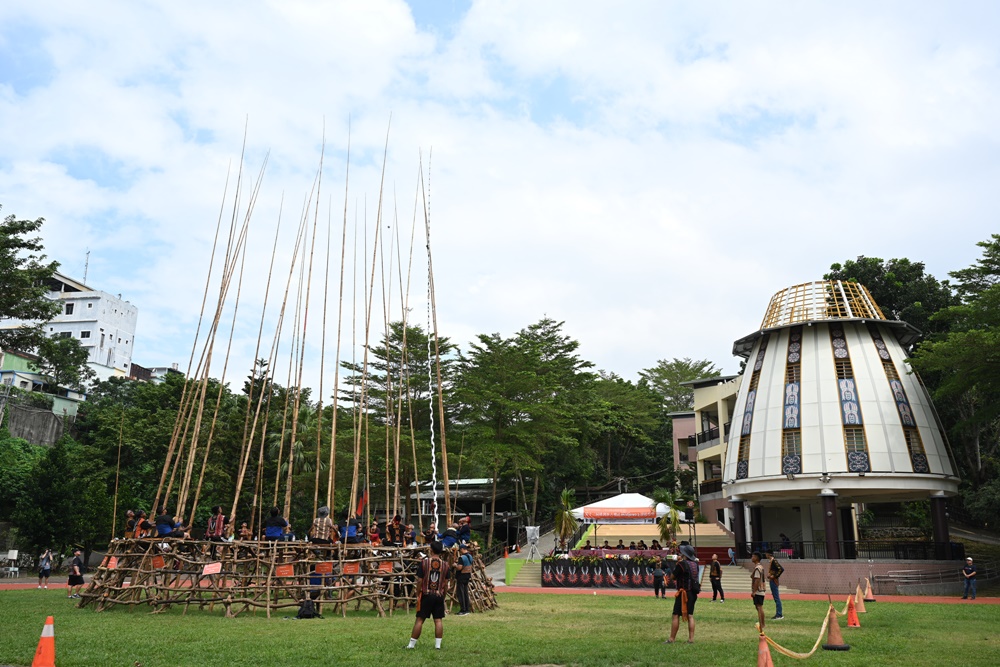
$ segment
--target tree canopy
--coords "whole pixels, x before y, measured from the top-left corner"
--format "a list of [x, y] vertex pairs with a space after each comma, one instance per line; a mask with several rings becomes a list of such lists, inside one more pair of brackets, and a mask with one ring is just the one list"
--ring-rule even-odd
[[33, 350], [44, 338], [43, 324], [59, 313], [59, 305], [47, 298], [47, 282], [59, 266], [57, 262], [46, 262], [41, 241], [37, 234], [45, 219], [29, 220], [19, 220], [13, 215], [9, 215], [0, 224], [0, 319], [7, 318], [24, 321], [20, 327], [0, 330], [0, 349]]

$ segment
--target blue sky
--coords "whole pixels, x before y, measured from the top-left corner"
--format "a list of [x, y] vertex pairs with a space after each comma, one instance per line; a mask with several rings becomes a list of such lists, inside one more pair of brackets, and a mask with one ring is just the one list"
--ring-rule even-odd
[[[460, 342], [494, 330], [508, 335], [546, 315], [562, 321], [597, 367], [630, 378], [663, 357], [706, 358], [733, 372], [732, 341], [756, 329], [773, 292], [821, 277], [830, 264], [863, 255], [923, 261], [938, 278], [977, 259], [976, 243], [996, 231], [1000, 97], [1000, 10], [995, 3], [788, 3], [372, 1], [352, 4], [299, 0], [178, 4], [10, 0], [0, 5], [0, 200], [4, 214], [47, 219], [43, 232], [49, 254], [78, 278], [90, 250], [90, 284], [138, 304], [135, 362], [148, 366], [188, 362], [220, 205], [231, 215], [235, 177], [246, 129], [246, 170], [252, 180], [270, 155], [253, 214], [245, 279], [229, 377], [243, 376], [254, 351], [275, 225], [282, 217], [278, 265], [286, 274], [293, 236], [325, 150], [318, 216], [333, 223], [335, 266], [328, 286], [336, 292], [349, 138], [347, 313], [355, 304], [354, 221], [358, 220], [358, 265], [368, 265], [375, 218], [387, 130], [388, 146], [383, 202], [386, 234], [400, 233], [406, 260], [420, 158], [430, 165], [431, 212], [440, 330]], [[322, 289], [313, 287], [308, 359], [318, 359]], [[422, 323], [426, 296], [421, 278], [414, 278], [409, 306]], [[397, 275], [388, 309], [401, 313]], [[425, 259], [416, 251], [413, 276], [423, 276]], [[265, 327], [274, 334], [273, 292]], [[361, 348], [345, 334], [345, 357]], [[337, 318], [328, 315], [328, 351]], [[314, 385], [320, 372], [311, 363], [307, 380]]]

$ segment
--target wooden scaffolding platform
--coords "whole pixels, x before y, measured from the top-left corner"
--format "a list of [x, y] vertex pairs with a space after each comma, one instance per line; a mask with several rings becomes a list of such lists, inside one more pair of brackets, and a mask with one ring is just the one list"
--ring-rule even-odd
[[[348, 608], [373, 610], [383, 617], [399, 608], [408, 610], [417, 603], [415, 586], [418, 563], [428, 555], [428, 547], [389, 547], [360, 544], [317, 545], [305, 542], [259, 541], [213, 542], [172, 538], [158, 539], [114, 539], [86, 589], [81, 594], [80, 608], [91, 606], [98, 612], [118, 606], [131, 608], [148, 605], [155, 614], [176, 605], [212, 610], [220, 604], [228, 617], [263, 608], [270, 619], [272, 611], [298, 607], [308, 597], [314, 600], [317, 610], [347, 615]], [[475, 544], [471, 547], [474, 563], [469, 589], [472, 611], [481, 612], [497, 606], [492, 580], [486, 576], [484, 563]], [[455, 577], [451, 579], [447, 603], [449, 609], [457, 603]], [[457, 558], [457, 551], [446, 550], [445, 556], [452, 564]]]

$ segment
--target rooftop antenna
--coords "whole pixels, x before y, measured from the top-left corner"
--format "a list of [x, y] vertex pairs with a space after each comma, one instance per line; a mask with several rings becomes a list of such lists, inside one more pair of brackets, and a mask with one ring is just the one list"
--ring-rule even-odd
[[90, 252], [89, 247], [86, 252], [85, 266], [82, 283], [87, 284], [87, 279], [89, 268], [89, 260]]

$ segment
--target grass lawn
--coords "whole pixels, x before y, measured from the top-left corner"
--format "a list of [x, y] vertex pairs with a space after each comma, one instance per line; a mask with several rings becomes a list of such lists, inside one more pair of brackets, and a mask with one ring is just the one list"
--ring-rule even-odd
[[[233, 619], [192, 609], [185, 617], [179, 608], [165, 614], [118, 610], [99, 613], [76, 609], [61, 590], [0, 591], [0, 665], [30, 665], [47, 614], [55, 617], [57, 663], [60, 667], [140, 664], [144, 667], [187, 665], [207, 667], [215, 665], [376, 665], [380, 667], [449, 663], [469, 665], [660, 665], [671, 660], [687, 666], [755, 666], [758, 644], [753, 626], [756, 616], [749, 600], [732, 600], [724, 605], [698, 601], [696, 644], [686, 645], [683, 630], [676, 645], [665, 645], [672, 603], [651, 597], [500, 594], [500, 608], [490, 613], [446, 617], [443, 651], [433, 650], [433, 626], [428, 622], [416, 651], [403, 651], [414, 617], [403, 613], [381, 620], [371, 613], [354, 612], [349, 616], [300, 621], [246, 615]], [[808, 665], [872, 666], [1000, 665], [1000, 605], [952, 605], [906, 604], [881, 601], [870, 604], [859, 629], [841, 628], [852, 649], [845, 653], [817, 651]], [[816, 638], [826, 609], [825, 603], [785, 600], [785, 620], [768, 626], [772, 638], [794, 651], [808, 652]], [[776, 665], [806, 664], [771, 651]]]

